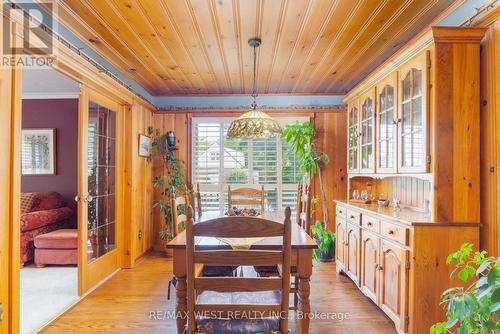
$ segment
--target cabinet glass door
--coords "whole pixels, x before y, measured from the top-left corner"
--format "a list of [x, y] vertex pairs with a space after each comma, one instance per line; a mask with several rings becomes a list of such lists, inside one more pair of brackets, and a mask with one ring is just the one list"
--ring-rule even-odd
[[374, 112], [374, 105], [372, 97], [367, 97], [362, 101], [360, 126], [361, 128], [361, 172], [374, 173], [374, 119], [375, 121]]
[[378, 94], [379, 100], [377, 134], [377, 142], [378, 146], [377, 153], [377, 172], [382, 173], [391, 173], [396, 171], [396, 154], [395, 150], [396, 136], [396, 129], [395, 88], [391, 85], [381, 86], [380, 93]]
[[425, 98], [426, 76], [426, 57], [418, 57], [406, 67], [401, 70], [400, 89], [401, 95], [399, 126], [400, 137], [399, 148], [399, 170], [405, 172], [425, 172], [427, 168], [426, 154], [427, 150], [426, 131], [426, 107]]
[[349, 106], [348, 121], [348, 172], [359, 172], [359, 166], [358, 164], [359, 158], [358, 154], [359, 150], [359, 145], [358, 141], [359, 137], [359, 114], [357, 105], [355, 106]]

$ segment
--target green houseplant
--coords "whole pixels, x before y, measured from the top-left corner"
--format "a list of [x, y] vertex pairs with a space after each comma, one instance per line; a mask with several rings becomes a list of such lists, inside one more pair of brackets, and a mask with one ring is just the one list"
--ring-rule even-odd
[[456, 275], [467, 287], [454, 287], [442, 292], [442, 303], [447, 309], [447, 321], [437, 323], [430, 328], [430, 334], [437, 334], [453, 333], [460, 334], [491, 334], [500, 332], [500, 258], [494, 257], [488, 257], [485, 251], [473, 252], [473, 245], [469, 243], [463, 243], [459, 250], [449, 255], [446, 262], [455, 265], [452, 276]]
[[311, 232], [318, 244], [318, 249], [314, 250], [313, 257], [315, 261], [324, 261], [328, 262], [333, 260], [335, 255], [335, 234], [327, 229], [323, 223], [318, 219], [312, 227], [311, 225]]
[[[177, 159], [172, 149], [167, 142], [169, 132], [162, 134], [158, 128], [154, 132], [152, 127], [148, 127], [148, 134], [152, 136], [152, 157], [157, 158], [161, 163], [162, 167], [157, 175], [153, 179], [153, 187], [160, 190], [159, 197], [154, 200], [153, 207], [158, 208], [163, 216], [165, 224], [164, 229], [160, 231], [160, 237], [164, 240], [170, 240], [173, 235], [173, 228], [171, 199], [171, 189], [175, 189], [175, 196], [182, 194], [187, 194], [188, 190], [184, 173], [184, 167], [181, 161]], [[178, 207], [178, 214], [184, 213], [185, 207]]]
[[[314, 252], [314, 256], [318, 259], [329, 260], [333, 259], [333, 251], [327, 248], [334, 249], [335, 235], [327, 230], [329, 216], [326, 197], [321, 173], [323, 166], [329, 162], [329, 157], [325, 153], [318, 150], [316, 146], [314, 126], [309, 120], [301, 123], [297, 122], [293, 124], [287, 124], [281, 136], [292, 146], [292, 152], [298, 156], [299, 165], [302, 172], [309, 175], [312, 180], [317, 174], [320, 188], [320, 193], [323, 217], [323, 221], [317, 221], [312, 232], [318, 242], [319, 251], [320, 256]], [[311, 205], [315, 205], [318, 200], [314, 196], [311, 201]], [[326, 258], [328, 254], [332, 254], [330, 259]], [[323, 226], [320, 229], [319, 225]]]

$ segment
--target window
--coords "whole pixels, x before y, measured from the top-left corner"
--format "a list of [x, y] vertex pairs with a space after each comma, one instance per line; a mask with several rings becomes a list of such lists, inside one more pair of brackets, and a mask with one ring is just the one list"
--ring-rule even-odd
[[[199, 182], [203, 209], [210, 211], [219, 211], [227, 209], [227, 193], [228, 185], [239, 187], [251, 187], [260, 188], [263, 184], [265, 192], [266, 209], [270, 211], [280, 211], [289, 206], [294, 210], [296, 203], [296, 195], [297, 185], [302, 177], [299, 167], [297, 157], [291, 153], [291, 146], [280, 138], [256, 139], [236, 139], [226, 137], [227, 130], [232, 119], [228, 118], [194, 118], [192, 126], [192, 179], [194, 184]], [[287, 123], [308, 121], [307, 117], [301, 118], [283, 118], [279, 119], [283, 127]]]

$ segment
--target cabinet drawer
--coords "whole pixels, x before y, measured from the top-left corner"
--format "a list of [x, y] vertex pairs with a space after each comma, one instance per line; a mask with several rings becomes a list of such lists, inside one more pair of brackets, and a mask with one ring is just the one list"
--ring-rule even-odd
[[380, 233], [380, 220], [376, 217], [364, 214], [363, 213], [361, 220], [361, 226], [367, 230], [372, 231], [376, 233]]
[[336, 215], [345, 219], [347, 215], [347, 208], [338, 204], [336, 206]]
[[409, 228], [402, 226], [394, 224], [388, 221], [381, 221], [380, 226], [380, 233], [382, 236], [400, 243], [404, 245], [409, 245]]
[[360, 212], [354, 210], [348, 209], [347, 210], [347, 220], [352, 223], [359, 225], [360, 225]]

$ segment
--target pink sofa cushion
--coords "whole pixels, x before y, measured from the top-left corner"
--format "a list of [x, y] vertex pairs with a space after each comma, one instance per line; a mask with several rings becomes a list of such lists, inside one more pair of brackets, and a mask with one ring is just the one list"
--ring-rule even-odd
[[21, 215], [21, 231], [23, 232], [32, 230], [51, 224], [71, 218], [74, 212], [69, 208], [65, 207], [64, 208], [60, 208], [40, 211], [36, 211], [24, 214]]
[[34, 244], [36, 249], [78, 249], [78, 231], [75, 229], [60, 229], [52, 232], [36, 236], [34, 240]]
[[66, 206], [63, 197], [59, 193], [55, 192], [35, 192], [34, 195], [33, 203], [31, 208], [31, 212], [46, 210], [55, 209], [60, 208]]

